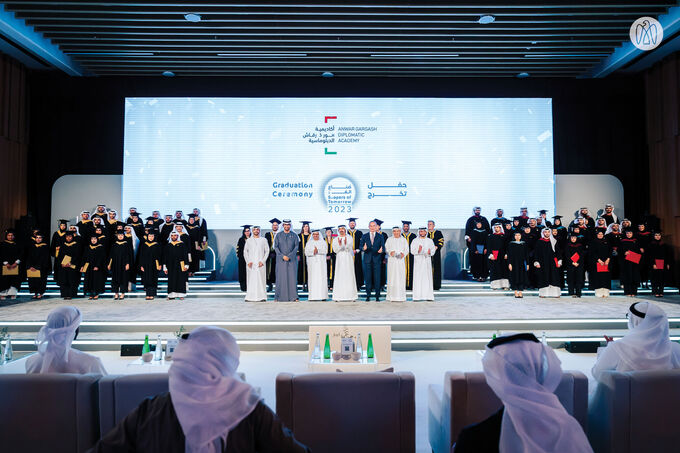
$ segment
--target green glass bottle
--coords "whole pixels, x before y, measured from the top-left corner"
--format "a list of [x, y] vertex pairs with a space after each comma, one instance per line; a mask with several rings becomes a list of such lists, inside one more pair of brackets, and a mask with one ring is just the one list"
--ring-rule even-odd
[[374, 348], [373, 344], [372, 335], [373, 334], [369, 333], [367, 347], [367, 358], [374, 358]]
[[331, 352], [330, 345], [329, 334], [326, 334], [324, 350], [324, 359], [330, 359], [331, 357]]
[[145, 339], [144, 344], [142, 350], [142, 354], [144, 354], [150, 352], [149, 339], [148, 333], [146, 336], [145, 334]]

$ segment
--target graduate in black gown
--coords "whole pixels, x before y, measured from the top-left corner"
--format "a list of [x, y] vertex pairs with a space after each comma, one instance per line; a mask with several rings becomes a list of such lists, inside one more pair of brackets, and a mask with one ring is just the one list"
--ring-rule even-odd
[[117, 232], [120, 228], [124, 227], [125, 223], [121, 221], [117, 218], [117, 212], [114, 210], [108, 210], [108, 218], [105, 223], [106, 228], [105, 232], [108, 240], [107, 245], [107, 250], [110, 251], [111, 245], [116, 239]]
[[59, 251], [59, 256], [55, 262], [55, 267], [60, 266], [57, 282], [60, 288], [61, 295], [65, 300], [69, 300], [76, 296], [81, 279], [80, 264], [82, 257], [82, 245], [76, 238], [76, 233], [72, 230], [67, 230], [64, 241]]
[[507, 262], [510, 287], [514, 292], [515, 298], [523, 298], [523, 292], [526, 288], [528, 284], [529, 257], [527, 244], [523, 241], [521, 232], [517, 231], [514, 234], [514, 239], [507, 246]]
[[94, 210], [92, 217], [93, 221], [96, 218], [100, 218], [103, 223], [107, 222], [108, 215], [107, 208], [106, 210], [106, 205], [102, 204], [98, 204]]
[[442, 232], [435, 229], [435, 222], [432, 220], [428, 220], [428, 230], [427, 235], [434, 243], [436, 250], [435, 254], [431, 257], [433, 272], [433, 289], [437, 290], [441, 289], [442, 278], [441, 259], [441, 251], [444, 245], [444, 238]]
[[200, 270], [200, 261], [203, 260], [205, 255], [202, 249], [203, 239], [202, 231], [200, 226], [196, 221], [197, 215], [192, 213], [188, 215], [188, 222], [186, 226], [187, 232], [190, 240], [189, 249], [191, 258], [190, 263], [189, 276], [192, 276]]
[[173, 222], [178, 223], [185, 225], [187, 224], [187, 222], [184, 218], [183, 211], [179, 210], [178, 209], [175, 213], [175, 218], [174, 216]]
[[125, 240], [129, 243], [132, 254], [128, 276], [128, 291], [132, 291], [132, 286], [137, 284], [136, 283], [138, 273], [137, 258], [140, 241], [140, 238], [137, 234], [137, 230], [130, 224], [124, 225], [125, 236]]
[[272, 230], [264, 234], [264, 236], [267, 241], [270, 250], [267, 261], [267, 290], [271, 292], [276, 281], [276, 253], [274, 249], [274, 240], [279, 228], [281, 222], [277, 217], [270, 220]]
[[488, 251], [486, 246], [488, 234], [481, 221], [477, 221], [476, 225], [469, 233], [470, 241], [467, 241], [470, 264], [470, 269], [473, 279], [481, 282], [486, 280], [488, 275], [487, 260]]
[[647, 247], [646, 252], [650, 268], [650, 275], [652, 294], [656, 297], [663, 297], [666, 278], [670, 271], [670, 265], [673, 261], [672, 249], [662, 240], [662, 231], [654, 231], [652, 240]]
[[127, 224], [133, 228], [137, 237], [139, 238], [143, 237], [144, 233], [144, 224], [141, 217], [142, 214], [136, 212], [131, 215]]
[[[410, 253], [405, 257], [406, 277], [406, 289], [411, 291], [413, 283], [413, 277], [414, 255]], [[411, 242], [418, 236], [410, 231], [411, 221], [402, 220], [402, 236], [406, 239], [408, 246], [408, 250], [410, 251]]]
[[[198, 226], [199, 224], [200, 232], [200, 241], [203, 249], [207, 246], [208, 240], [208, 234], [207, 221], [201, 216], [201, 212], [199, 208], [194, 208], [193, 213], [195, 216], [195, 221]], [[201, 259], [205, 259], [203, 256]]]
[[333, 281], [334, 277], [335, 267], [336, 254], [333, 248], [333, 227], [325, 227], [325, 239], [327, 246], [327, 250], [326, 261], [327, 265], [328, 287], [331, 291], [333, 287]]
[[620, 275], [620, 267], [618, 257], [618, 249], [623, 235], [619, 224], [614, 223], [609, 225], [605, 233], [605, 238], [610, 246], [612, 250], [612, 255], [615, 259], [610, 262], [609, 268], [612, 280], [619, 279]]
[[[46, 290], [46, 284], [48, 276], [51, 271], [51, 264], [50, 251], [48, 245], [44, 240], [44, 236], [41, 232], [37, 232], [34, 236], [34, 241], [28, 248], [26, 252], [25, 267], [27, 271], [27, 276], [29, 291], [33, 294], [32, 299], [41, 299]], [[36, 275], [33, 277], [30, 275]]]
[[53, 233], [52, 238], [50, 242], [50, 254], [54, 259], [54, 279], [56, 282], [60, 270], [60, 266], [58, 266], [59, 250], [65, 239], [65, 233], [68, 229], [68, 220], [64, 219], [59, 219], [58, 230]]
[[237, 243], [236, 250], [236, 254], [238, 262], [238, 277], [241, 291], [247, 291], [247, 272], [245, 259], [243, 254], [246, 240], [250, 237], [251, 233], [250, 229], [251, 225], [242, 225], [242, 234]]
[[477, 206], [473, 208], [473, 215], [467, 219], [465, 229], [465, 236], [466, 242], [469, 242], [470, 232], [475, 229], [478, 222], [482, 222], [482, 227], [487, 233], [487, 234], [491, 232], [491, 227], [488, 220], [483, 216], [481, 214], [481, 207]]
[[188, 290], [189, 252], [186, 244], [179, 239], [179, 234], [174, 230], [170, 235], [169, 241], [165, 246], [163, 253], [163, 268], [164, 272], [168, 277], [168, 300], [172, 300], [176, 298], [183, 300]]
[[306, 260], [306, 256], [304, 252], [307, 242], [311, 239], [310, 222], [308, 221], [301, 221], [302, 225], [301, 231], [298, 235], [299, 239], [299, 246], [297, 256], [298, 261], [297, 280], [298, 285], [302, 285], [303, 291], [307, 291], [308, 277], [308, 272]]
[[345, 219], [349, 221], [348, 226], [347, 234], [352, 237], [354, 250], [354, 266], [357, 291], [359, 291], [364, 284], [364, 280], [362, 259], [362, 255], [360, 249], [361, 240], [363, 235], [362, 231], [356, 229], [356, 222], [357, 218], [352, 217]]
[[93, 234], [93, 224], [91, 218], [90, 220], [90, 215], [89, 211], [81, 211], [76, 227], [78, 228], [79, 235], [87, 241], [89, 241], [89, 237]]
[[88, 297], [89, 300], [97, 300], [101, 294], [105, 291], [105, 283], [107, 274], [106, 269], [107, 255], [105, 246], [99, 242], [98, 237], [94, 235], [90, 237], [90, 243], [84, 246], [83, 257], [80, 264], [81, 268], [80, 270], [84, 275], [84, 292]]
[[146, 294], [146, 300], [152, 300], [157, 296], [158, 284], [158, 275], [161, 268], [161, 264], [163, 260], [163, 248], [156, 238], [159, 236], [158, 230], [152, 229], [147, 234], [146, 240], [140, 244], [139, 257], [139, 268], [141, 272], [141, 278]]
[[173, 221], [173, 215], [165, 215], [164, 221], [159, 228], [160, 232], [158, 240], [162, 243], [164, 243], [168, 240], [170, 233], [174, 230], [175, 224]]
[[2, 267], [0, 274], [0, 300], [4, 300], [8, 296], [15, 300], [22, 281], [23, 271], [23, 250], [16, 238], [16, 234], [14, 229], [7, 229], [4, 234], [3, 240], [0, 244], [0, 264]]
[[529, 261], [528, 282], [528, 288], [537, 288], [537, 281], [536, 270], [533, 264], [534, 262], [533, 255], [534, 257], [534, 250], [535, 244], [538, 239], [538, 235], [535, 233], [533, 231], [527, 223], [521, 228], [522, 234], [522, 239], [527, 245]]
[[611, 266], [612, 250], [603, 233], [600, 229], [588, 246], [588, 258], [590, 263], [589, 270], [589, 283], [590, 289], [595, 290], [595, 297], [608, 297], [611, 287], [611, 275], [609, 270]]
[[100, 244], [101, 244], [106, 252], [106, 253], [108, 257], [109, 247], [109, 238], [104, 229], [102, 226], [95, 227], [95, 228], [93, 236], [97, 237], [99, 245]]
[[534, 267], [536, 268], [537, 284], [539, 291], [539, 297], [560, 297], [561, 292], [560, 289], [562, 272], [558, 268], [562, 266], [562, 254], [555, 240], [552, 236], [551, 230], [547, 228], [542, 230], [542, 235], [536, 242], [534, 249]]
[[587, 252], [585, 247], [581, 242], [578, 236], [570, 234], [563, 249], [563, 262], [566, 269], [566, 279], [568, 290], [568, 294], [576, 298], [580, 298], [582, 294], [582, 290], [585, 283], [585, 274], [587, 259]]
[[486, 242], [487, 256], [487, 262], [489, 269], [490, 286], [493, 290], [509, 288], [510, 284], [507, 277], [506, 250], [506, 244], [505, 235], [501, 224], [495, 224], [492, 228], [492, 233], [489, 234]]
[[116, 239], [111, 246], [108, 269], [111, 273], [111, 285], [114, 296], [114, 300], [118, 299], [122, 300], [128, 290], [129, 278], [130, 272], [134, 258], [134, 254], [131, 243], [126, 238], [123, 230], [119, 230]]
[[620, 282], [623, 287], [624, 294], [629, 297], [634, 297], [637, 293], [640, 282], [640, 270], [642, 259], [637, 263], [633, 261], [633, 254], [642, 255], [641, 248], [637, 240], [634, 236], [634, 230], [628, 229], [624, 232], [625, 237], [621, 239], [618, 251], [621, 267], [621, 273]]
[[240, 379], [236, 373], [239, 362], [239, 349], [233, 336], [226, 330], [211, 326], [201, 326], [181, 340], [174, 353], [172, 364], [168, 372], [168, 392], [146, 399], [98, 441], [90, 452], [97, 453], [152, 452], [174, 453], [203, 452], [242, 453], [246, 452], [273, 453], [310, 453], [309, 449], [297, 441], [292, 433], [263, 401], [255, 389]]
[[644, 287], [648, 287], [649, 274], [649, 270], [651, 267], [646, 251], [652, 239], [652, 233], [647, 228], [645, 221], [639, 221], [637, 226], [638, 230], [634, 232], [634, 236], [640, 249], [642, 256], [639, 266], [640, 281]]

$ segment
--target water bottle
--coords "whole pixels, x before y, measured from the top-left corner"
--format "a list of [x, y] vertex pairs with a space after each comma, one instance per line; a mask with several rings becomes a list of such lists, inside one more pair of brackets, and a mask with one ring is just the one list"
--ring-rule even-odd
[[154, 361], [161, 361], [162, 359], [162, 347], [161, 334], [157, 335], [157, 339], [156, 348], [154, 354]]
[[6, 340], [5, 348], [3, 356], [3, 362], [8, 362], [12, 360], [13, 358], [13, 350], [11, 340], [11, 335], [8, 334]]
[[547, 342], [546, 333], [544, 330], [542, 333], [542, 337], [541, 342], [542, 344], [547, 345]]
[[361, 358], [363, 358], [363, 347], [360, 333], [358, 333], [357, 336], [356, 352], [358, 352], [359, 353]]
[[324, 359], [330, 359], [331, 357], [331, 350], [330, 345], [329, 334], [326, 334], [324, 350]]
[[320, 335], [317, 331], [316, 336], [315, 343], [312, 356], [312, 359], [320, 359]]
[[374, 358], [374, 348], [373, 344], [372, 335], [370, 332], [368, 337], [367, 354], [367, 358]]

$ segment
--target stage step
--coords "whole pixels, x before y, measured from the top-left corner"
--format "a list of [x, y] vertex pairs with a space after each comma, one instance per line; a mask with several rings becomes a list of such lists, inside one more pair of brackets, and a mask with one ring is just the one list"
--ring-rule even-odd
[[[552, 347], [562, 347], [566, 341], [602, 341], [605, 334], [618, 338], [627, 333], [627, 321], [623, 319], [567, 319], [505, 320], [490, 320], [356, 321], [310, 321], [214, 322], [210, 321], [181, 323], [171, 322], [83, 322], [74, 347], [85, 350], [120, 350], [120, 344], [142, 344], [146, 333], [153, 342], [159, 333], [164, 340], [171, 339], [182, 326], [188, 332], [201, 325], [217, 325], [233, 332], [243, 350], [260, 351], [294, 350], [303, 351], [308, 347], [308, 331], [310, 325], [390, 325], [392, 332], [392, 351], [482, 349], [495, 333], [514, 331], [533, 332], [539, 339], [545, 331], [547, 340]], [[0, 329], [6, 328], [12, 335], [14, 348], [19, 351], [35, 351], [34, 339], [43, 322], [0, 322]], [[680, 318], [670, 318], [672, 340], [680, 339]]]

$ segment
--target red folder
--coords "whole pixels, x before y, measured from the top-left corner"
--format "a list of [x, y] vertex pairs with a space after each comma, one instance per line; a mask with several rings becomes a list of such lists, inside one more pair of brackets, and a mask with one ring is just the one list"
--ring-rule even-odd
[[641, 259], [641, 254], [631, 251], [629, 251], [625, 258], [628, 261], [630, 261], [634, 263], [639, 264], [639, 263]]
[[498, 258], [499, 251], [497, 250], [492, 250], [492, 252], [491, 252], [495, 260], [499, 259]]
[[655, 262], [656, 268], [657, 270], [661, 270], [664, 269], [665, 264], [664, 260], [660, 259], [656, 259]]
[[580, 259], [580, 255], [578, 253], [574, 253], [571, 257], [572, 262], [576, 263]]
[[596, 265], [597, 269], [596, 268], [597, 272], [608, 272], [608, 265], [604, 264], [600, 264], [599, 261]]
[[558, 261], [559, 261], [557, 257], [554, 257], [554, 261], [557, 268], [559, 265]]

